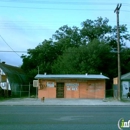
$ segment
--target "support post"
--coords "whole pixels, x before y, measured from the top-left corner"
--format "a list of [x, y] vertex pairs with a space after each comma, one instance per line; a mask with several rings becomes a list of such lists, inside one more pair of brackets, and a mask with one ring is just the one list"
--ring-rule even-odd
[[30, 99], [30, 81], [29, 83], [29, 95], [28, 95]]

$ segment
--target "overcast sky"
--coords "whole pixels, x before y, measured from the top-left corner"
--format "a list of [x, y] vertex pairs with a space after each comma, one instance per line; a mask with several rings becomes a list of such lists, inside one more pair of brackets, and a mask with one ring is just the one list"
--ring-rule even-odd
[[[46, 39], [52, 38], [52, 36], [55, 32], [59, 28], [64, 25], [67, 25], [71, 27], [74, 26], [81, 27], [81, 22], [85, 21], [87, 19], [95, 20], [98, 17], [103, 17], [103, 18], [107, 17], [110, 21], [109, 24], [113, 26], [116, 25], [116, 15], [114, 12], [115, 7], [116, 9], [117, 3], [122, 3], [122, 6], [120, 12], [120, 24], [127, 24], [128, 30], [130, 30], [130, 20], [129, 22], [130, 10], [129, 8], [130, 4], [130, 0], [108, 0], [110, 1], [102, 0], [61, 0], [6, 0], [0, 0], [0, 62], [4, 61], [8, 64], [16, 66], [20, 66], [22, 63], [22, 59], [19, 57], [23, 54], [26, 54], [28, 48], [29, 49], [33, 49], [40, 43]], [[22, 51], [22, 53], [21, 53], [17, 51]]]

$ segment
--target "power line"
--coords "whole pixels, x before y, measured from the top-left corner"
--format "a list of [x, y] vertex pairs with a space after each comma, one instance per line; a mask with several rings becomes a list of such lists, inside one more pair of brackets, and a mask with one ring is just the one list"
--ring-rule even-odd
[[27, 7], [23, 6], [0, 6], [0, 7], [7, 8], [18, 8], [31, 9], [37, 9], [50, 10], [78, 10], [85, 11], [83, 10], [92, 11], [111, 11], [111, 9], [85, 9], [87, 8], [83, 9], [75, 8], [76, 9], [68, 8], [70, 9], [66, 8], [51, 8], [47, 7], [49, 8], [45, 7], [35, 7], [25, 6]]
[[[36, 26], [36, 27], [40, 25], [38, 24], [43, 24], [47, 22], [49, 25], [54, 25], [58, 24], [62, 22], [73, 23], [77, 23], [77, 22], [81, 23], [85, 21], [84, 19], [82, 22], [79, 20], [74, 20], [76, 21], [71, 20], [67, 21], [58, 20], [48, 21], [50, 20], [45, 20], [37, 21], [39, 20], [27, 21], [21, 21], [17, 20], [15, 21], [11, 20], [13, 21], [0, 21], [0, 24], [3, 26], [2, 24], [9, 25], [7, 24], [13, 23], [17, 23], [18, 24], [19, 22], [20, 26], [21, 24], [26, 26], [22, 26], [23, 27], [32, 27]], [[125, 24], [127, 23], [127, 25], [130, 24], [130, 21], [123, 21], [121, 20], [119, 21]], [[117, 21], [113, 20], [109, 20], [108, 24], [109, 22], [114, 23]], [[28, 25], [28, 22], [30, 24], [31, 23], [35, 25]], [[5, 27], [3, 28], [7, 28], [9, 27]]]
[[[84, 1], [86, 2], [82, 1], [78, 2], [68, 1], [70, 2], [62, 1], [54, 1], [40, 0], [17, 0], [19, 1], [13, 0], [1, 0], [0, 2], [4, 2], [8, 3], [6, 2], [20, 3], [24, 3], [39, 4], [62, 4], [65, 5], [65, 4], [69, 5], [67, 4], [72, 5], [114, 5], [117, 3], [103, 2], [88, 2]], [[124, 6], [129, 6], [130, 4], [128, 3], [123, 3]]]
[[[32, 26], [24, 25], [19, 26], [19, 29], [18, 27], [4, 26], [3, 26], [1, 22], [0, 24], [0, 29], [10, 29], [21, 30], [25, 29], [23, 30], [36, 30], [40, 31], [49, 30], [53, 31], [54, 30], [55, 31], [59, 29], [61, 27], [67, 24], [69, 28], [71, 25], [68, 25], [72, 23], [73, 22], [69, 23], [71, 22], [67, 23], [66, 21], [66, 23], [59, 26], [59, 24], [58, 23], [54, 24], [56, 23], [52, 24], [48, 24], [49, 28], [44, 27], [43, 25], [43, 27], [41, 26], [40, 28], [38, 24], [33, 26], [32, 24]], [[127, 28], [130, 27], [130, 23], [125, 22], [127, 23], [124, 22], [120, 25], [126, 25]], [[72, 26], [76, 26], [80, 28], [80, 27], [76, 25], [78, 23], [73, 23], [74, 25]], [[59, 27], [57, 27], [58, 24]], [[114, 26], [116, 25], [111, 25]], [[110, 25], [109, 23], [108, 25]]]
[[130, 12], [130, 11], [126, 10], [121, 10], [124, 12]]
[[0, 35], [1, 38], [11, 50], [15, 53], [20, 57], [20, 55], [16, 53], [10, 45], [6, 42], [4, 38]]
[[[23, 20], [25, 21], [21, 20], [9, 20], [7, 21], [2, 21], [2, 23], [7, 23], [7, 24], [11, 22], [16, 22], [19, 23], [17, 22], [22, 23], [26, 22], [24, 23], [29, 22], [30, 22], [34, 23], [32, 22], [37, 23], [39, 23], [48, 22], [46, 23], [50, 22], [54, 23], [54, 22], [58, 23], [57, 22], [61, 23], [59, 22], [64, 22], [64, 20], [52, 20], [54, 21], [48, 20], [39, 20], [41, 21], [37, 20], [29, 20], [31, 21]], [[121, 22], [125, 22], [130, 23], [130, 21], [124, 21], [120, 20]], [[68, 19], [70, 20], [66, 19], [69, 20], [66, 22], [73, 22], [73, 20]], [[111, 22], [116, 22], [116, 20], [112, 20]], [[76, 22], [80, 22], [80, 20], [77, 21], [76, 19]]]
[[[37, 9], [50, 10], [73, 10], [78, 11], [76, 10], [81, 11], [111, 11], [111, 9], [90, 9], [84, 8], [85, 9], [74, 8], [76, 9], [68, 8], [51, 8], [47, 7], [49, 8], [39, 7], [35, 7], [25, 6], [27, 7], [21, 6], [0, 6], [0, 7], [7, 8], [18, 8], [31, 9]], [[130, 11], [126, 10], [121, 10], [125, 12], [130, 12]]]
[[[5, 50], [0, 50], [0, 52], [13, 52], [15, 51], [11, 51]], [[14, 52], [20, 53], [27, 53], [27, 51], [16, 51]]]

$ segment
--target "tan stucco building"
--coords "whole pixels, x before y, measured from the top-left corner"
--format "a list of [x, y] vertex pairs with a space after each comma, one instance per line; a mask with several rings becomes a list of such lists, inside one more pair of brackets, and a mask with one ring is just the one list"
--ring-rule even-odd
[[83, 75], [53, 75], [39, 74], [35, 76], [35, 80], [36, 78], [38, 82], [38, 98], [44, 98], [42, 97], [49, 98], [86, 98], [97, 99], [101, 99], [105, 98], [106, 83], [105, 81], [109, 78], [101, 74], [97, 75], [91, 75], [87, 74]]

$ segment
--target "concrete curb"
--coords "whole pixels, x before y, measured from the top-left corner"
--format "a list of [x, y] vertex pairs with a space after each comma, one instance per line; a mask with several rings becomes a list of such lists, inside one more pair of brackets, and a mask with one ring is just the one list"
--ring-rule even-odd
[[35, 106], [33, 105], [40, 106], [48, 106], [46, 105], [53, 106], [71, 106], [69, 105], [74, 106], [84, 106], [82, 105], [89, 106], [121, 106], [125, 105], [130, 106], [130, 101], [125, 102], [109, 99], [102, 99], [104, 100], [100, 99], [46, 99], [43, 101], [39, 99], [35, 98], [11, 98], [13, 99], [3, 100], [5, 101], [0, 101], [0, 105], [26, 105], [26, 106], [30, 105]]

